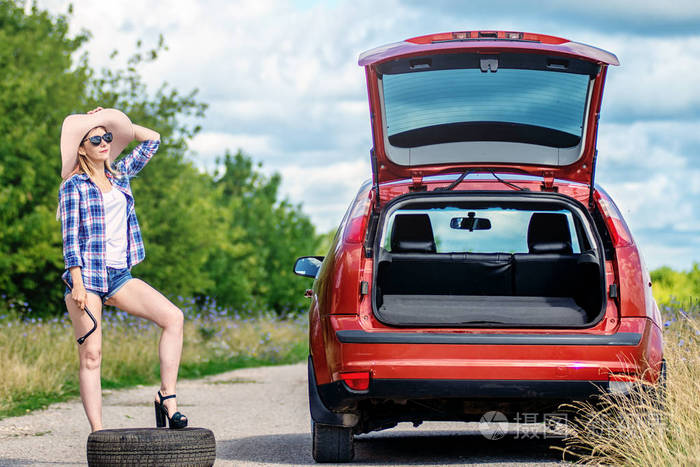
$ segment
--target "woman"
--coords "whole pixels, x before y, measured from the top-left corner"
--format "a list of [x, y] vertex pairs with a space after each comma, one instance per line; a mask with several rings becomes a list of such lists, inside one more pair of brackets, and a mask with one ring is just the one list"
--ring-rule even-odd
[[[99, 107], [85, 114], [70, 115], [64, 121], [61, 134], [62, 174], [63, 181], [59, 190], [59, 212], [62, 223], [63, 249], [66, 270], [62, 277], [66, 283], [65, 301], [73, 326], [76, 338], [85, 334], [93, 325], [85, 310], [86, 306], [97, 320], [97, 329], [78, 346], [80, 364], [79, 377], [81, 399], [93, 432], [103, 428], [100, 372], [101, 358], [101, 331], [100, 320], [103, 303], [155, 322], [162, 330], [159, 346], [161, 385], [155, 400], [157, 427], [165, 426], [166, 417], [170, 428], [187, 427], [187, 418], [176, 409], [175, 389], [183, 341], [183, 313], [162, 294], [145, 282], [130, 275], [131, 268], [143, 259], [145, 255], [129, 180], [143, 168], [157, 150], [161, 136], [153, 130], [131, 123], [128, 117], [118, 110]], [[142, 143], [112, 167], [112, 162], [134, 138]]]

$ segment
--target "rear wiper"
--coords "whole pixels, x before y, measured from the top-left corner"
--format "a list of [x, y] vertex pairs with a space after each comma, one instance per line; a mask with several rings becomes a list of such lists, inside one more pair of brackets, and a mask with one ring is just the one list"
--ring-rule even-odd
[[462, 174], [453, 182], [448, 186], [446, 187], [438, 187], [433, 190], [434, 191], [450, 191], [455, 188], [458, 184], [462, 182], [467, 175], [474, 171], [474, 169], [468, 169]]
[[[474, 169], [468, 169], [463, 173], [454, 181], [446, 187], [437, 187], [432, 191], [450, 191], [463, 181], [465, 177], [471, 173], [477, 171]], [[489, 171], [498, 181], [520, 191], [530, 191], [528, 188], [522, 187], [502, 179], [496, 175], [495, 171]]]
[[528, 188], [522, 187], [514, 184], [510, 182], [504, 180], [498, 177], [495, 172], [491, 171], [491, 174], [500, 182], [507, 185], [520, 191], [530, 191]]

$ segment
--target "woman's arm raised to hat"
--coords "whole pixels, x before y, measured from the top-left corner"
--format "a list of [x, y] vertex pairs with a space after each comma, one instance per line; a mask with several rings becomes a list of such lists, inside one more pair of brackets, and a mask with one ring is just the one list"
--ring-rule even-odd
[[141, 142], [146, 141], [160, 141], [160, 134], [157, 132], [148, 128], [138, 125], [132, 124], [134, 131], [134, 138]]
[[[138, 125], [131, 123], [134, 131], [134, 138], [141, 142], [146, 141], [160, 141], [160, 134], [157, 132], [148, 128]], [[99, 106], [87, 112], [87, 114], [93, 114], [104, 109]]]
[[[160, 134], [157, 132], [148, 128], [138, 125], [131, 123], [134, 131], [134, 138], [141, 142], [146, 141], [160, 141]], [[99, 106], [87, 112], [87, 114], [93, 114], [104, 109]]]
[[135, 176], [148, 162], [158, 149], [160, 142], [160, 134], [157, 132], [139, 125], [132, 124], [135, 139], [141, 141], [141, 144], [137, 145], [132, 152], [117, 162], [115, 167], [118, 171], [131, 177]]

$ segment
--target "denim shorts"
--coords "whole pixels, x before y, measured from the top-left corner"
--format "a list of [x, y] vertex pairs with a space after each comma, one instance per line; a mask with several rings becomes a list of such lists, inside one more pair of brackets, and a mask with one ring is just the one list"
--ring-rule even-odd
[[[99, 296], [103, 302], [107, 300], [113, 296], [128, 280], [132, 279], [129, 268], [114, 269], [116, 268], [107, 267], [108, 281], [108, 290], [105, 292], [100, 292], [87, 288], [86, 290]], [[64, 292], [64, 297], [72, 292], [67, 286]], [[69, 283], [73, 283], [69, 277]]]

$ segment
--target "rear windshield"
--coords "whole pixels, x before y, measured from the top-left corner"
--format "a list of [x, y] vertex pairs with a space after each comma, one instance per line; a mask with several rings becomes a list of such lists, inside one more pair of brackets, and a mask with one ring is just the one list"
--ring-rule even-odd
[[387, 133], [391, 145], [399, 147], [412, 147], [449, 142], [474, 141], [499, 141], [529, 143], [553, 147], [572, 147], [578, 145], [581, 138], [590, 77], [585, 74], [526, 69], [499, 69], [495, 72], [483, 72], [479, 69], [467, 68], [384, 75], [382, 79]]
[[[391, 236], [394, 230], [393, 226], [396, 215], [413, 214], [428, 214], [435, 244], [436, 253], [529, 253], [528, 232], [533, 215], [537, 213], [557, 214], [566, 216], [568, 226], [569, 236], [566, 240], [570, 242], [572, 253], [576, 254], [581, 253], [580, 243], [577, 236], [572, 213], [567, 210], [546, 211], [502, 208], [497, 207], [485, 209], [463, 209], [449, 207], [429, 209], [403, 209], [395, 211], [389, 219], [384, 234], [382, 244], [386, 250], [392, 251]], [[488, 219], [489, 228], [471, 230], [459, 227], [460, 222], [453, 219], [469, 219], [470, 216], [476, 219]], [[483, 221], [478, 222], [484, 227]]]

